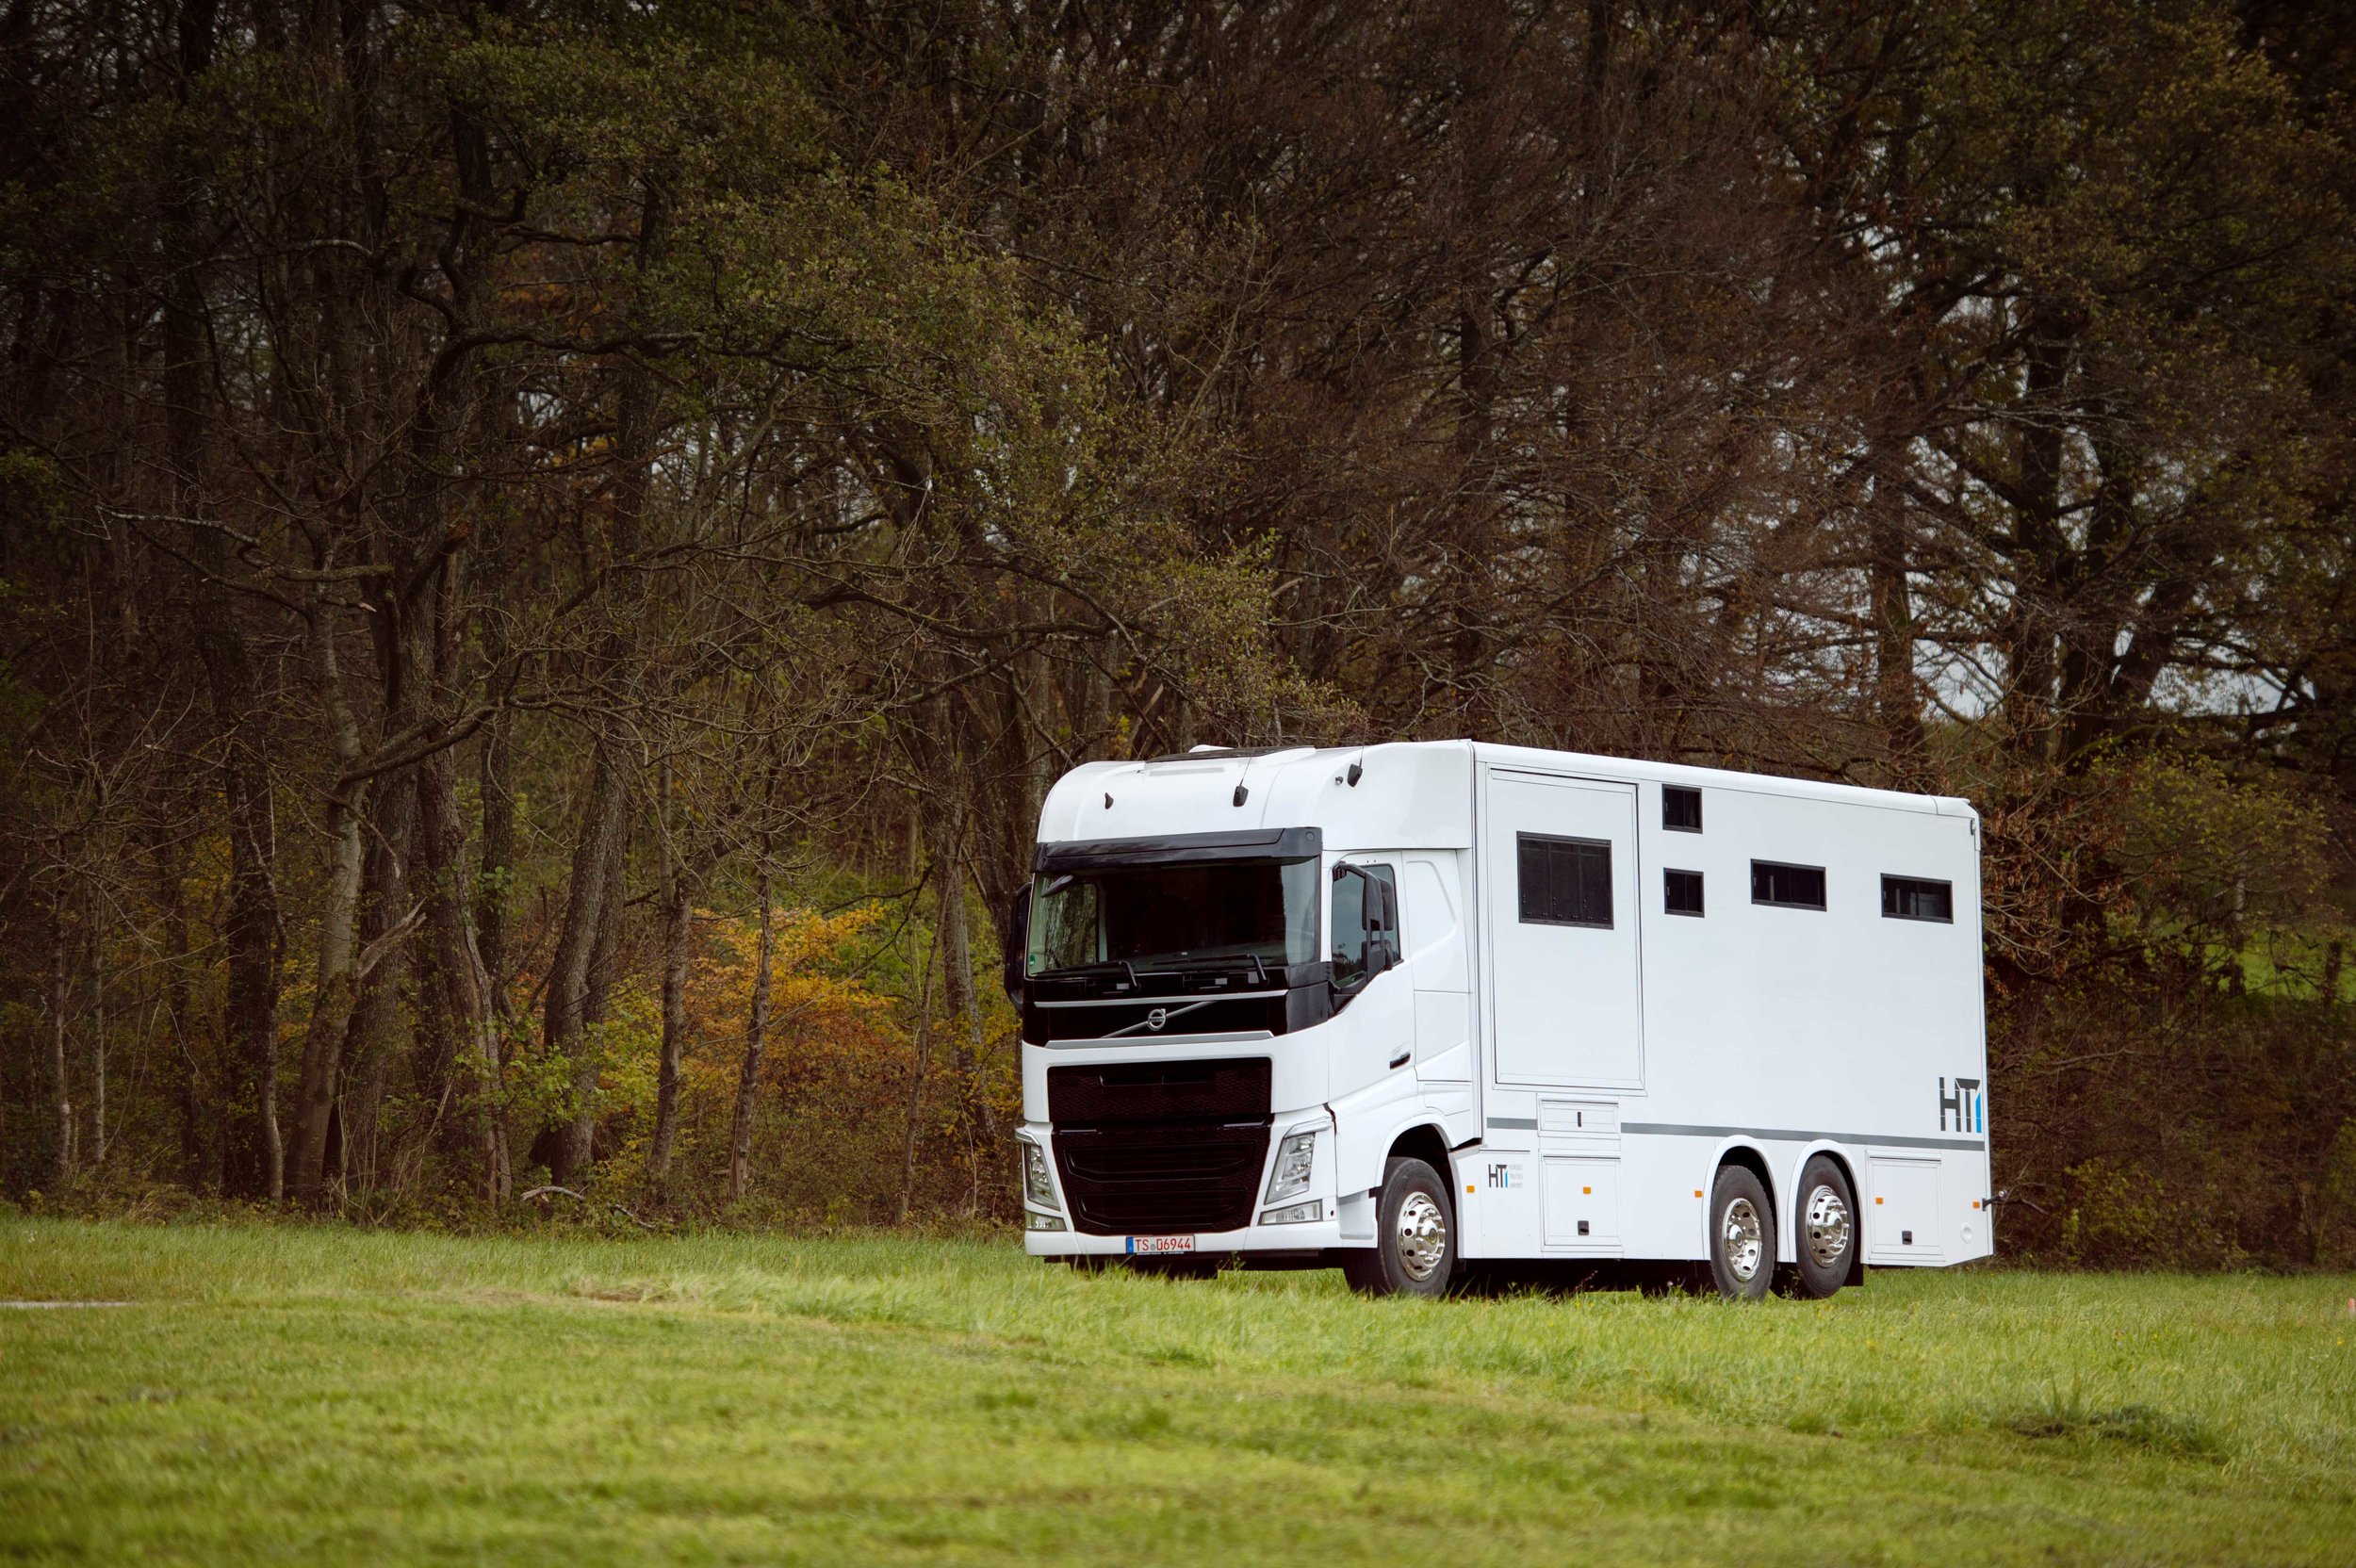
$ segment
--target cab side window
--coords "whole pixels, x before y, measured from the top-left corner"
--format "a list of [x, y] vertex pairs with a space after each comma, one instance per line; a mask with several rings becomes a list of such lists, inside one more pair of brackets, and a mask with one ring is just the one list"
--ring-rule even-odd
[[1388, 864], [1350, 864], [1336, 867], [1333, 875], [1330, 956], [1332, 978], [1336, 987], [1349, 991], [1365, 984], [1383, 962], [1395, 961], [1400, 951], [1395, 869]]

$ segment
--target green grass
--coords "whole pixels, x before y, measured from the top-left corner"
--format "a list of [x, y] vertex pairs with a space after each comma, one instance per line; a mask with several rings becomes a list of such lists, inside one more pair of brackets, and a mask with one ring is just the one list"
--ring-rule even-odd
[[1230, 1275], [1207, 1283], [1078, 1274], [1028, 1262], [1010, 1244], [892, 1238], [467, 1239], [293, 1227], [125, 1226], [0, 1218], [0, 1298], [124, 1298], [127, 1307], [0, 1312], [0, 1560], [668, 1562], [1372, 1561], [2356, 1561], [2356, 1280], [1883, 1273], [1828, 1303], [1589, 1297], [1364, 1302], [1330, 1274]]

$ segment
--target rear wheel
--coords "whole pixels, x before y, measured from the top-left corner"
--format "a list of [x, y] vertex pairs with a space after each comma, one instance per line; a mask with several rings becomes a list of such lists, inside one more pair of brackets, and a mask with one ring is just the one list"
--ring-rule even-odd
[[1853, 1193], [1838, 1163], [1822, 1153], [1808, 1161], [1802, 1172], [1795, 1213], [1798, 1294], [1812, 1299], [1831, 1297], [1847, 1281], [1853, 1266], [1857, 1223]]
[[1437, 1173], [1422, 1160], [1402, 1157], [1388, 1160], [1378, 1212], [1374, 1248], [1345, 1254], [1344, 1273], [1353, 1288], [1365, 1294], [1436, 1297], [1444, 1293], [1455, 1269], [1457, 1254], [1448, 1191]]
[[1713, 1281], [1722, 1295], [1734, 1299], [1755, 1300], [1766, 1296], [1774, 1277], [1776, 1242], [1773, 1210], [1760, 1179], [1746, 1168], [1730, 1165], [1720, 1169], [1713, 1186], [1710, 1212], [1710, 1265]]

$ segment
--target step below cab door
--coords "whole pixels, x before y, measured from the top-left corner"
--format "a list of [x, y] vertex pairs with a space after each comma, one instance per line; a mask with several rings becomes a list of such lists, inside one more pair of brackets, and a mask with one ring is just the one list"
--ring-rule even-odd
[[1628, 785], [1492, 767], [1483, 769], [1484, 980], [1497, 1083], [1507, 1086], [1642, 1088], [1644, 1072], [1637, 918], [1636, 790]]

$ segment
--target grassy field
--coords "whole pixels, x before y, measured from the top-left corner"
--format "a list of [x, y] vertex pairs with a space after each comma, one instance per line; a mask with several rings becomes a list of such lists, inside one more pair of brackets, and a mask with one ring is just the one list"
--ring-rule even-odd
[[2356, 1280], [1886, 1273], [1827, 1303], [1537, 1295], [1434, 1303], [1357, 1300], [1328, 1272], [1174, 1282], [1039, 1266], [1007, 1244], [890, 1238], [459, 1239], [320, 1228], [134, 1227], [0, 1218], [0, 1298], [124, 1301], [83, 1310], [0, 1310], [0, 1558], [12, 1560], [590, 1562], [1149, 1561], [2356, 1561]]

